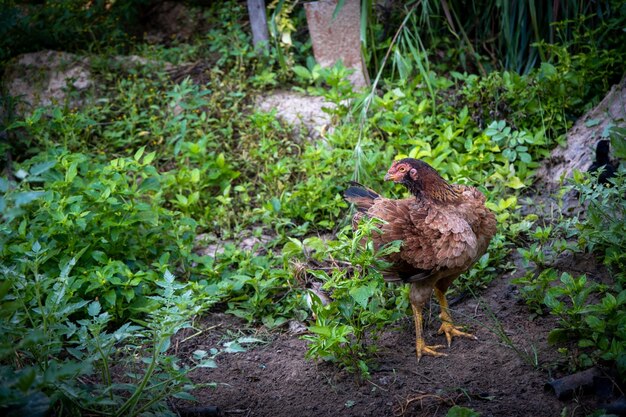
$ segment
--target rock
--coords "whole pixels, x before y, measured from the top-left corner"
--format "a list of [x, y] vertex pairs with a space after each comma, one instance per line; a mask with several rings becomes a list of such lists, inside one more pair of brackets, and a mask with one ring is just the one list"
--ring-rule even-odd
[[624, 103], [626, 99], [626, 77], [620, 83], [614, 86], [600, 103], [577, 121], [567, 134], [567, 141], [565, 147], [557, 147], [551, 153], [550, 157], [545, 160], [537, 172], [538, 188], [547, 188], [550, 192], [559, 187], [563, 178], [571, 177], [574, 170], [585, 171], [590, 167], [595, 157], [596, 144], [601, 139], [603, 133], [609, 124], [616, 123], [620, 119], [622, 124], [626, 118], [626, 107]]
[[123, 71], [127, 71], [136, 70], [142, 67], [147, 67], [151, 68], [155, 67], [167, 71], [172, 71], [177, 67], [170, 63], [149, 59], [136, 55], [118, 55], [120, 56], [115, 56], [109, 59], [106, 64], [111, 68], [118, 68]]
[[307, 328], [305, 324], [297, 320], [290, 320], [288, 323], [288, 330], [290, 334], [294, 335], [298, 335], [306, 333], [308, 329]]
[[369, 86], [369, 77], [363, 59], [361, 51], [361, 0], [345, 0], [337, 14], [336, 11], [338, 3], [334, 1], [312, 1], [304, 3], [309, 31], [316, 61], [323, 67], [330, 67], [340, 60], [346, 68], [355, 70], [348, 78], [356, 90]]
[[268, 95], [258, 97], [256, 103], [256, 109], [261, 111], [268, 112], [275, 110], [277, 118], [287, 124], [295, 128], [296, 133], [302, 133], [312, 139], [316, 139], [321, 137], [323, 132], [331, 127], [331, 115], [322, 110], [324, 107], [329, 108], [333, 108], [334, 104], [325, 101], [323, 97], [305, 95], [300, 93], [287, 91], [274, 91]]
[[201, 9], [197, 7], [190, 7], [180, 2], [172, 1], [163, 1], [154, 4], [143, 17], [144, 40], [149, 43], [166, 43], [173, 40], [180, 40], [182, 41], [190, 39], [193, 35], [204, 34], [208, 28], [208, 24], [202, 15]]
[[83, 104], [88, 92], [94, 88], [94, 84], [91, 74], [89, 60], [83, 56], [62, 52], [48, 50], [24, 54], [17, 57], [8, 64], [5, 72], [4, 81], [9, 95], [18, 98], [17, 113], [21, 115], [29, 115], [35, 107], [48, 106], [55, 104], [66, 105], [71, 108], [76, 108]]

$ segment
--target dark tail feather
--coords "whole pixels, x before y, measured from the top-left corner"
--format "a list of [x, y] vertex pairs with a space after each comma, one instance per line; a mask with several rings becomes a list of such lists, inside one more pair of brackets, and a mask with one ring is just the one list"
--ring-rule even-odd
[[359, 212], [366, 212], [372, 205], [375, 199], [379, 198], [381, 196], [373, 191], [356, 182], [351, 181], [352, 186], [345, 190], [343, 195], [346, 200], [351, 203], [355, 204]]

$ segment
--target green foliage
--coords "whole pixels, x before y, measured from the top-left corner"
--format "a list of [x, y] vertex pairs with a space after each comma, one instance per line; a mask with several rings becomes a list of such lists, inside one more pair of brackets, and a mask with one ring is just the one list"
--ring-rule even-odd
[[449, 409], [447, 415], [446, 413], [446, 417], [479, 417], [481, 414], [469, 408], [458, 406], [456, 405]]
[[[626, 208], [623, 197], [626, 189], [623, 172], [610, 180], [610, 184], [606, 186], [597, 183], [597, 176], [590, 176], [577, 172], [571, 187], [578, 192], [580, 202], [586, 209], [584, 217], [559, 221], [559, 235], [550, 226], [538, 227], [531, 236], [535, 241], [528, 249], [518, 249], [526, 266], [534, 264], [540, 272], [530, 272], [515, 281], [521, 288], [522, 296], [535, 314], [542, 314], [546, 311], [559, 318], [559, 325], [547, 335], [550, 342], [559, 343], [574, 339], [584, 352], [578, 359], [579, 365], [588, 366], [599, 360], [614, 363], [623, 379], [626, 375], [626, 334], [623, 330], [626, 323], [626, 292], [624, 288], [626, 272], [623, 256]], [[586, 251], [598, 254], [610, 271], [613, 280], [609, 285], [597, 283], [584, 275], [574, 277], [566, 272], [559, 274], [553, 266], [558, 256], [565, 251], [576, 252]], [[577, 235], [577, 245], [564, 240]]]
[[[363, 3], [364, 12], [361, 27], [361, 40], [367, 65], [373, 74], [380, 71], [396, 30], [400, 31], [400, 40], [409, 34], [423, 44], [420, 49], [437, 51], [434, 61], [443, 60], [450, 69], [479, 72], [483, 75], [495, 70], [506, 70], [526, 74], [543, 63], [553, 59], [552, 51], [546, 47], [546, 42], [564, 44], [573, 55], [592, 49], [597, 56], [609, 51], [619, 50], [621, 55], [626, 52], [618, 40], [624, 25], [625, 5], [618, 0], [607, 0], [591, 3], [579, 0], [571, 0], [555, 3], [534, 0], [520, 3], [493, 1], [446, 2], [434, 1], [379, 5], [369, 0]], [[394, 59], [397, 63], [410, 55], [409, 49], [402, 48]], [[611, 68], [613, 75], [619, 76], [620, 69]], [[451, 32], [454, 36], [441, 36]]]
[[[59, 415], [79, 415], [86, 412], [112, 416], [136, 416], [151, 412], [170, 415], [165, 399], [170, 396], [189, 398], [190, 382], [186, 374], [199, 367], [215, 367], [212, 357], [217, 351], [211, 353], [196, 351], [191, 365], [180, 365], [179, 359], [167, 354], [171, 338], [180, 328], [188, 326], [188, 320], [203, 307], [190, 297], [189, 285], [176, 282], [174, 276], [167, 270], [156, 282], [157, 288], [153, 293], [151, 307], [139, 325], [128, 322], [115, 328], [112, 315], [103, 311], [99, 302], [84, 300], [74, 290], [81, 275], [74, 270], [80, 254], [63, 263], [59, 274], [44, 272], [42, 266], [49, 257], [48, 248], [35, 243], [19, 262], [27, 268], [2, 266], [3, 280], [0, 293], [3, 338], [0, 344], [0, 359], [5, 365], [0, 368], [0, 378], [3, 388], [0, 398], [0, 407], [12, 415], [47, 415], [50, 410]], [[119, 366], [127, 367], [127, 373], [112, 373]], [[86, 377], [93, 383], [86, 385], [80, 381]]]
[[215, 256], [215, 261], [206, 265], [205, 269], [199, 271], [206, 276], [198, 282], [202, 292], [214, 297], [218, 297], [227, 303], [229, 313], [247, 320], [252, 323], [261, 322], [270, 329], [282, 325], [295, 316], [303, 321], [307, 317], [307, 312], [303, 310], [297, 294], [293, 290], [294, 282], [289, 270], [283, 267], [282, 261], [277, 254], [270, 252], [266, 255], [251, 256], [250, 251], [244, 251], [231, 244], [224, 247], [224, 252]]
[[130, 39], [127, 29], [135, 25], [139, 8], [148, 2], [144, 0], [128, 0], [116, 1], [100, 0], [96, 1], [76, 0], [46, 0], [43, 5], [27, 4], [23, 2], [10, 0], [1, 0], [0, 5], [0, 63], [20, 53], [37, 51], [43, 49], [55, 49], [76, 50], [96, 47], [99, 43], [111, 45], [127, 45]]
[[307, 358], [319, 358], [337, 363], [349, 371], [358, 373], [364, 377], [368, 377], [372, 356], [376, 351], [376, 345], [372, 343], [385, 326], [403, 315], [407, 307], [407, 297], [397, 288], [389, 287], [382, 279], [381, 274], [375, 268], [380, 265], [379, 257], [399, 250], [399, 241], [376, 252], [371, 241], [363, 248], [361, 243], [377, 230], [373, 221], [362, 224], [352, 237], [348, 237], [344, 232], [339, 235], [337, 241], [324, 242], [317, 238], [310, 238], [304, 241], [293, 240], [284, 246], [283, 250], [292, 256], [311, 252], [312, 256], [329, 256], [350, 266], [351, 270], [332, 268], [329, 273], [326, 269], [306, 271], [323, 283], [321, 289], [331, 293], [332, 300], [325, 305], [316, 293], [310, 292], [308, 296], [315, 319], [315, 324], [308, 327], [311, 334], [303, 337], [310, 342]]
[[[7, 265], [34, 247], [46, 247], [40, 272], [54, 275], [71, 257], [76, 257], [76, 268], [80, 277], [73, 282], [73, 290], [79, 297], [100, 299], [104, 308], [116, 317], [127, 317], [134, 312], [143, 311], [152, 301], [147, 297], [154, 291], [159, 272], [146, 272], [153, 264], [162, 271], [168, 267], [181, 270], [183, 275], [188, 275], [188, 259], [196, 225], [192, 219], [182, 216], [163, 207], [162, 177], [151, 164], [156, 153], [144, 154], [143, 147], [131, 158], [114, 159], [110, 163], [98, 165], [83, 154], [49, 154], [28, 162], [15, 174], [23, 180], [18, 184], [12, 184], [3, 179], [0, 200], [4, 221], [0, 229], [0, 254]], [[24, 275], [27, 271], [25, 265], [17, 264], [17, 272]]]
[[353, 87], [347, 77], [355, 70], [346, 68], [341, 61], [336, 62], [332, 67], [322, 67], [311, 59], [307, 61], [307, 67], [297, 65], [293, 67], [293, 71], [299, 81], [309, 85], [306, 90], [309, 94], [322, 96], [333, 105], [323, 110], [340, 118], [346, 115], [349, 109], [350, 101], [357, 96], [353, 90]]
[[626, 190], [626, 177], [623, 170], [610, 180], [611, 185], [604, 187], [595, 184], [595, 179], [583, 179], [579, 176], [574, 188], [580, 193], [580, 200], [582, 204], [587, 204], [587, 216], [584, 222], [580, 223], [578, 227], [579, 233], [579, 244], [587, 249], [601, 254], [605, 264], [615, 271], [615, 277], [621, 284], [626, 284], [626, 255], [623, 250], [626, 244], [626, 202], [623, 197]]
[[[273, 45], [261, 55], [251, 47], [244, 4], [235, 2], [206, 9], [210, 31], [193, 45], [127, 45], [121, 28], [132, 20], [138, 2], [86, 2], [67, 0], [50, 2], [24, 15], [13, 1], [0, 12], [1, 57], [48, 45], [105, 50], [103, 44], [120, 42], [151, 61], [127, 67], [108, 57], [113, 50], [91, 60], [100, 95], [77, 110], [55, 107], [36, 109], [27, 117], [2, 121], [17, 146], [2, 138], [0, 152], [17, 160], [0, 180], [0, 240], [2, 337], [0, 343], [0, 408], [9, 406], [19, 414], [43, 415], [46, 411], [113, 415], [166, 414], [165, 397], [189, 398], [187, 372], [197, 366], [212, 366], [217, 350], [196, 352], [186, 366], [166, 354], [170, 338], [194, 314], [205, 312], [217, 303], [229, 313], [273, 330], [293, 319], [309, 321], [309, 358], [324, 358], [367, 378], [382, 329], [407, 314], [406, 288], [383, 283], [380, 256], [398, 249], [396, 243], [376, 253], [368, 239], [376, 224], [364, 224], [353, 235], [345, 226], [349, 218], [341, 193], [353, 177], [391, 197], [400, 194], [381, 180], [393, 157], [408, 155], [426, 160], [450, 181], [479, 186], [497, 217], [498, 231], [487, 253], [455, 283], [455, 291], [479, 291], [507, 267], [509, 249], [517, 246], [525, 266], [538, 269], [517, 280], [533, 312], [557, 314], [560, 324], [550, 339], [585, 335], [580, 343], [592, 359], [615, 361], [623, 371], [624, 277], [623, 177], [604, 189], [579, 180], [582, 201], [591, 201], [587, 220], [558, 226], [535, 224], [536, 216], [520, 217], [518, 195], [531, 184], [535, 168], [584, 108], [609, 86], [623, 62], [623, 44], [615, 46], [611, 36], [623, 21], [614, 2], [601, 2], [605, 15], [537, 27], [562, 31], [569, 44], [532, 43], [547, 36], [517, 32], [510, 24], [519, 16], [523, 26], [539, 21], [537, 3], [498, 7], [502, 18], [479, 34], [476, 24], [496, 18], [491, 14], [459, 23], [455, 4], [449, 21], [443, 22], [439, 2], [416, 2], [410, 15], [399, 9], [386, 22], [374, 20], [371, 2], [365, 2], [374, 23], [361, 34], [371, 47], [364, 53], [376, 72], [376, 87], [368, 92], [355, 92], [346, 78], [351, 71], [340, 64], [324, 69], [312, 61], [309, 44], [298, 41], [302, 10], [282, 1], [272, 3]], [[253, 104], [262, 90], [292, 80], [297, 90], [325, 97], [334, 126], [312, 141]], [[597, 285], [590, 279], [558, 273], [552, 266], [559, 253], [582, 248], [599, 253], [618, 279], [614, 286]], [[224, 251], [194, 251], [200, 232]], [[623, 128], [613, 125], [605, 130], [619, 153]], [[473, 65], [488, 70], [503, 66], [514, 70], [479, 76], [471, 73]], [[236, 352], [253, 339], [244, 337], [227, 344], [226, 352]], [[241, 239], [252, 236], [261, 240], [252, 250], [240, 249]], [[487, 61], [472, 46], [481, 44], [497, 53]], [[302, 289], [313, 282], [331, 295], [326, 304], [315, 289]], [[396, 21], [404, 27], [392, 45], [390, 30]], [[461, 40], [441, 38], [448, 24]], [[454, 406], [449, 415], [474, 415], [472, 411]], [[505, 31], [505, 37], [483, 36], [496, 27]], [[175, 64], [194, 62], [164, 71], [166, 61]], [[580, 248], [566, 241], [577, 232]], [[608, 51], [598, 39], [605, 39], [615, 47]], [[545, 54], [539, 65], [534, 50]], [[31, 37], [23, 37], [25, 27], [33, 30]], [[130, 372], [120, 378], [118, 365]], [[39, 37], [47, 30], [49, 44]]]

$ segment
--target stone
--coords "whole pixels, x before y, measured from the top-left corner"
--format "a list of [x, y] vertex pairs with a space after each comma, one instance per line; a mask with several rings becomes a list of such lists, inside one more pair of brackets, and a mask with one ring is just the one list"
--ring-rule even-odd
[[304, 3], [313, 50], [316, 61], [323, 67], [331, 67], [340, 59], [345, 67], [355, 70], [348, 78], [354, 87], [358, 89], [369, 86], [369, 77], [362, 58], [360, 32], [361, 23], [360, 12], [361, 0], [345, 0], [339, 12], [334, 16], [337, 0], [308, 2]]
[[18, 115], [30, 115], [34, 108], [41, 106], [64, 105], [73, 108], [81, 106], [86, 98], [88, 93], [94, 88], [94, 84], [91, 73], [89, 60], [85, 57], [64, 52], [48, 50], [38, 52], [23, 54], [13, 59], [7, 66], [4, 79], [8, 94], [14, 97], [18, 100], [16, 111]]
[[273, 91], [270, 94], [258, 97], [255, 106], [256, 110], [267, 112], [276, 111], [276, 117], [283, 122], [295, 128], [297, 134], [302, 133], [313, 140], [321, 137], [323, 132], [329, 131], [331, 126], [331, 115], [323, 111], [323, 108], [333, 108], [335, 104], [325, 101], [324, 97], [314, 96], [310, 96], [295, 92], [285, 91]]

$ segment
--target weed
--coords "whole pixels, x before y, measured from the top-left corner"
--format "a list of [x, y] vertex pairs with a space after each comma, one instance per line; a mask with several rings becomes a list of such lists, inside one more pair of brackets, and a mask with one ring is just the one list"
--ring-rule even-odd
[[[344, 233], [340, 234], [337, 242], [329, 242], [324, 255], [343, 261], [352, 266], [351, 276], [347, 275], [347, 269], [332, 269], [329, 274], [326, 270], [308, 270], [310, 274], [323, 282], [322, 289], [332, 294], [332, 301], [325, 305], [316, 294], [311, 293], [311, 308], [315, 316], [315, 324], [308, 327], [311, 334], [303, 337], [310, 342], [307, 358], [319, 358], [335, 362], [350, 371], [357, 372], [363, 377], [368, 377], [372, 356], [377, 346], [367, 341], [375, 341], [384, 326], [396, 320], [407, 307], [406, 297], [397, 297], [399, 290], [392, 292], [390, 287], [383, 282], [381, 274], [375, 268], [381, 263], [377, 259], [384, 254], [399, 250], [397, 244], [393, 244], [376, 253], [371, 243], [363, 250], [360, 242], [375, 230], [375, 223], [371, 221], [361, 225], [351, 238]], [[315, 240], [309, 240], [308, 244], [314, 251], [323, 249], [324, 245]], [[297, 242], [284, 249], [293, 252], [304, 249], [303, 243]]]

